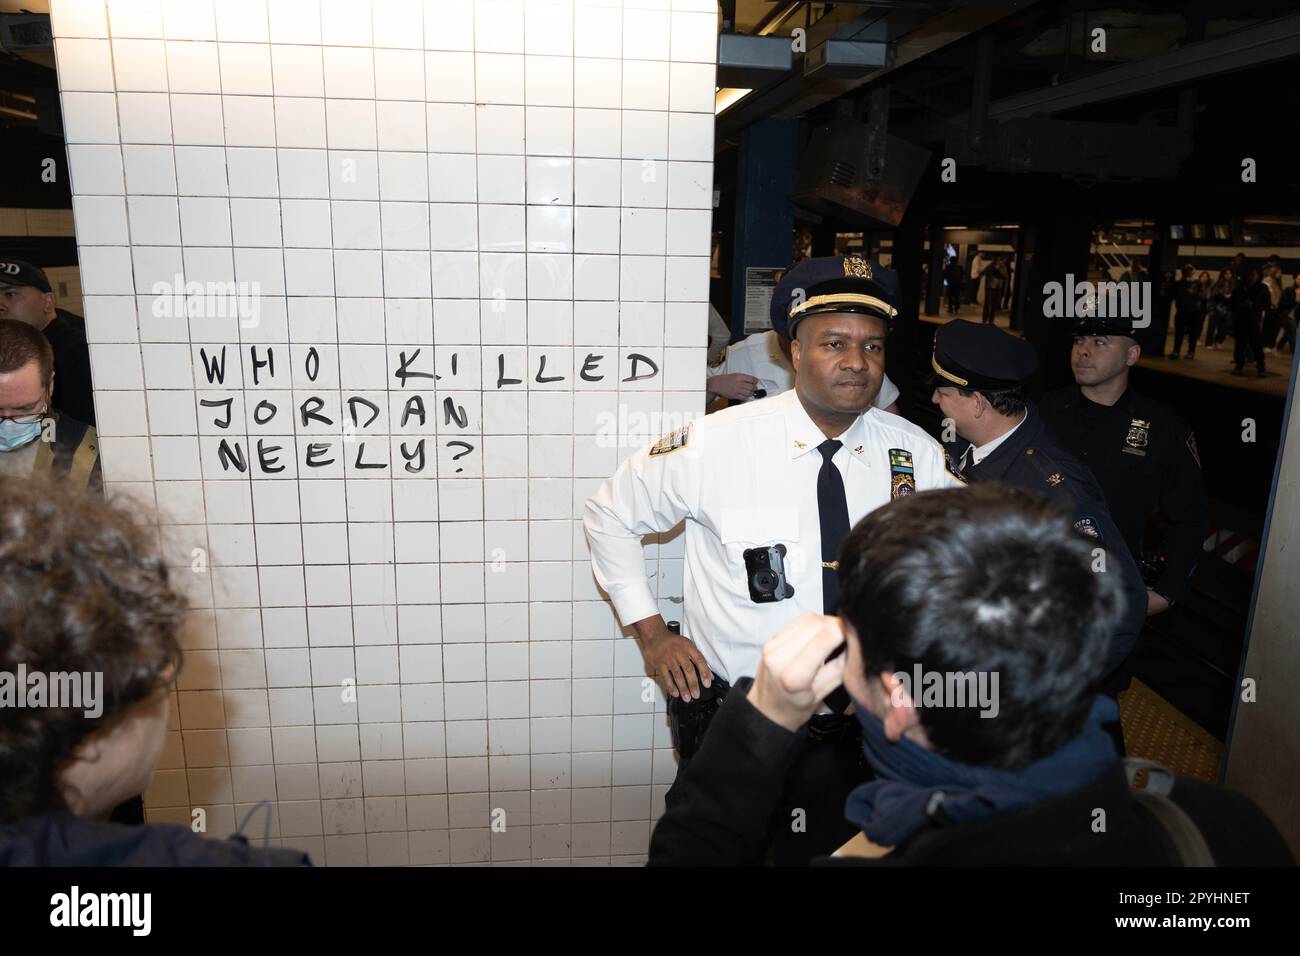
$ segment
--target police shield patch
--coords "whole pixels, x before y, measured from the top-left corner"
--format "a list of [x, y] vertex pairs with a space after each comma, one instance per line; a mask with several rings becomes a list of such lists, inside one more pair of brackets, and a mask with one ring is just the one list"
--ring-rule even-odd
[[909, 496], [916, 493], [916, 488], [912, 455], [909, 450], [895, 448], [889, 450], [889, 455], [891, 470], [891, 498], [896, 499]]
[[1125, 440], [1125, 444], [1122, 450], [1126, 453], [1145, 456], [1147, 452], [1145, 450], [1149, 443], [1149, 437], [1151, 422], [1138, 418], [1132, 418]]
[[690, 432], [689, 424], [662, 437], [650, 447], [648, 454], [652, 456], [665, 455], [687, 446]]

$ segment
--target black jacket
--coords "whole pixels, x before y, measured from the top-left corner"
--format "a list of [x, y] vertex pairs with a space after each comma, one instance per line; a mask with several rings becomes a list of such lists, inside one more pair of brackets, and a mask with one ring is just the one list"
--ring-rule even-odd
[[1257, 319], [1271, 308], [1271, 299], [1267, 287], [1259, 280], [1253, 285], [1247, 285], [1244, 281], [1236, 287], [1229, 302], [1237, 320], [1246, 321]]
[[[1138, 568], [1110, 514], [1103, 491], [1088, 468], [1066, 449], [1048, 432], [1042, 415], [1032, 402], [1028, 405], [1025, 418], [1014, 433], [978, 464], [956, 472], [968, 482], [1002, 481], [1062, 503], [1071, 510], [1076, 529], [1096, 539], [1106, 550], [1109, 568], [1120, 572], [1127, 606], [1124, 617], [1112, 638], [1100, 691], [1115, 696], [1130, 682], [1135, 648], [1146, 618], [1147, 591]], [[944, 446], [955, 470], [971, 443], [960, 437]]]
[[1176, 314], [1188, 318], [1194, 318], [1204, 310], [1205, 301], [1201, 293], [1201, 286], [1199, 280], [1193, 279], [1180, 279], [1175, 286], [1174, 295]]
[[61, 309], [56, 309], [56, 316], [43, 330], [46, 338], [50, 343], [54, 356], [55, 386], [52, 401], [53, 408], [92, 426], [96, 424], [89, 355], [84, 318]]
[[178, 825], [151, 824], [135, 826], [83, 818], [64, 813], [50, 813], [0, 825], [0, 867], [25, 866], [292, 866], [311, 865], [306, 853], [288, 848], [252, 846], [240, 835], [225, 840], [211, 839]]
[[[938, 821], [881, 858], [823, 857], [811, 862], [830, 865], [905, 866], [1018, 865], [1030, 866], [1177, 866], [1180, 857], [1161, 824], [1131, 797], [1122, 766], [1118, 762], [1100, 780], [1073, 793], [1009, 813], [965, 823]], [[742, 865], [756, 858], [781, 791], [786, 770], [800, 746], [803, 732], [792, 733], [767, 719], [746, 698], [752, 680], [743, 678], [720, 708], [697, 756], [678, 777], [679, 800], [658, 821], [649, 843], [649, 866]], [[1197, 824], [1219, 866], [1295, 864], [1277, 829], [1249, 799], [1225, 789], [1192, 780], [1178, 780], [1170, 796]], [[1105, 811], [1103, 831], [1097, 831], [1098, 809]]]
[[1039, 406], [1051, 432], [1090, 469], [1103, 490], [1112, 515], [1135, 560], [1141, 561], [1148, 517], [1158, 509], [1164, 520], [1162, 548], [1165, 562], [1152, 582], [1153, 589], [1173, 603], [1185, 598], [1208, 532], [1208, 508], [1195, 438], [1189, 426], [1172, 408], [1129, 388], [1113, 406], [1102, 406], [1084, 397], [1076, 385], [1046, 395]]

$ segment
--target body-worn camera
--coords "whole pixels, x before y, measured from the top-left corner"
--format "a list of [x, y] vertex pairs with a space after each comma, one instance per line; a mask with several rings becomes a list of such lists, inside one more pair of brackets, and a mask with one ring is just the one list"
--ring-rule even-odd
[[787, 580], [784, 562], [787, 551], [783, 543], [768, 547], [747, 549], [743, 553], [751, 599], [757, 603], [766, 603], [779, 601], [793, 596], [794, 590]]

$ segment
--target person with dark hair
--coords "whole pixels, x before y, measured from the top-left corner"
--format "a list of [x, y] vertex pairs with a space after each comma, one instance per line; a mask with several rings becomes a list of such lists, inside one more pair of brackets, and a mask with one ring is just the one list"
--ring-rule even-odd
[[969, 281], [966, 286], [966, 303], [972, 305], [978, 302], [984, 272], [988, 264], [986, 257], [979, 250], [975, 250], [969, 257], [967, 265], [969, 272]]
[[1007, 281], [1007, 275], [1001, 256], [996, 256], [988, 267], [982, 273], [984, 281], [984, 297], [982, 313], [982, 322], [986, 324], [994, 324], [1000, 305], [1004, 288]]
[[[739, 684], [719, 712], [700, 756], [681, 776], [681, 800], [662, 815], [651, 837], [648, 865], [745, 865], [760, 862], [761, 837], [791, 756], [798, 748], [806, 722], [828, 689], [842, 681], [851, 696], [874, 779], [855, 789], [845, 805], [846, 816], [884, 855], [824, 857], [813, 862], [850, 865], [1028, 865], [1033, 866], [1294, 865], [1286, 843], [1268, 818], [1247, 798], [1208, 783], [1171, 779], [1162, 767], [1148, 771], [1160, 787], [1131, 791], [1128, 765], [1119, 760], [1103, 725], [1119, 716], [1115, 701], [1094, 693], [1125, 598], [1115, 576], [1094, 571], [1093, 541], [1074, 530], [1069, 513], [1022, 489], [996, 484], [921, 494], [869, 513], [843, 543], [839, 571], [843, 601], [839, 618], [803, 614], [766, 642], [756, 676]], [[1105, 811], [1105, 827], [1095, 826], [1098, 808]]]
[[1293, 284], [1284, 291], [1280, 302], [1279, 313], [1279, 319], [1281, 334], [1276, 347], [1277, 352], [1281, 352], [1288, 347], [1294, 357], [1296, 343], [1297, 321], [1300, 317], [1297, 307], [1300, 303], [1300, 275], [1295, 275], [1293, 279]]
[[[1146, 602], [1148, 615], [1160, 613], [1187, 596], [1208, 529], [1208, 508], [1195, 435], [1188, 424], [1171, 407], [1132, 388], [1129, 373], [1142, 354], [1131, 320], [1115, 317], [1084, 317], [1076, 322], [1070, 364], [1076, 385], [1045, 394], [1038, 406], [1054, 435], [1090, 469], [1101, 487], [1117, 525], [1149, 588]], [[1149, 534], [1149, 519], [1158, 512], [1162, 520], [1158, 539]]]
[[1233, 332], [1235, 342], [1232, 375], [1243, 375], [1248, 350], [1255, 362], [1257, 376], [1262, 378], [1266, 376], [1261, 327], [1264, 314], [1270, 303], [1269, 292], [1260, 280], [1260, 270], [1256, 267], [1249, 267], [1244, 282], [1237, 286], [1231, 297]]
[[1231, 269], [1224, 269], [1210, 288], [1208, 303], [1208, 318], [1205, 345], [1211, 350], [1217, 350], [1227, 337], [1231, 327], [1231, 311], [1230, 301], [1236, 282]]
[[54, 364], [61, 374], [58, 387], [51, 398], [51, 407], [91, 426], [96, 424], [89, 353], [84, 319], [57, 306], [57, 298], [44, 271], [25, 261], [4, 258], [0, 263], [0, 319], [12, 319], [25, 323], [44, 335], [53, 350]]
[[38, 479], [55, 478], [75, 487], [103, 490], [96, 429], [52, 408], [51, 395], [56, 377], [54, 353], [47, 339], [31, 325], [12, 319], [0, 319], [0, 475]]
[[[186, 607], [158, 551], [156, 536], [123, 507], [49, 483], [0, 478], [0, 679], [0, 865], [252, 865], [307, 862], [304, 854], [279, 848], [255, 849], [240, 840], [222, 842], [208, 839], [182, 826], [135, 826], [106, 822], [112, 809], [145, 787], [163, 750], [172, 687], [183, 660], [178, 634]], [[47, 690], [39, 700], [32, 695], [36, 677]]]
[[1174, 345], [1169, 357], [1177, 360], [1185, 337], [1187, 341], [1186, 359], [1193, 359], [1203, 320], [1204, 301], [1201, 280], [1194, 276], [1195, 269], [1193, 263], [1186, 263], [1182, 269], [1182, 277], [1176, 284], [1174, 293], [1175, 305], [1175, 324]]
[[[958, 321], [941, 326], [936, 332], [931, 366], [935, 389], [931, 400], [941, 408], [953, 437], [944, 442], [949, 456], [958, 462], [955, 470], [970, 482], [1003, 481], [1068, 504], [1077, 530], [1095, 540], [1103, 566], [1120, 580], [1126, 597], [1124, 613], [1113, 632], [1099, 690], [1114, 697], [1128, 685], [1138, 640], [1146, 614], [1148, 596], [1140, 572], [1113, 521], [1104, 494], [1089, 469], [1054, 439], [1039, 411], [1025, 398], [1024, 383], [1037, 371], [1037, 357], [1030, 344], [997, 328]], [[1117, 720], [1108, 727], [1122, 751], [1122, 733]]]
[[966, 278], [966, 271], [959, 261], [958, 256], [954, 255], [949, 260], [944, 270], [944, 282], [948, 315], [955, 315], [960, 311], [961, 301], [961, 294]]
[[1278, 311], [1280, 306], [1282, 293], [1282, 275], [1278, 256], [1272, 254], [1261, 271], [1261, 284], [1268, 293], [1268, 303], [1265, 309], [1261, 338], [1264, 354], [1272, 354], [1281, 325]]
[[1248, 266], [1246, 258], [1243, 253], [1239, 252], [1234, 255], [1226, 271], [1230, 272], [1232, 278], [1230, 294], [1243, 284], [1248, 270]]

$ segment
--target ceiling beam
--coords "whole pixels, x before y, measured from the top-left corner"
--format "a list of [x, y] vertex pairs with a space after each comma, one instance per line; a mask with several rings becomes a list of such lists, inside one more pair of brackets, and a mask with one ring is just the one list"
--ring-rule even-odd
[[[987, 117], [993, 121], [1042, 113], [1052, 114], [1196, 82], [1239, 70], [1261, 66], [1300, 55], [1300, 14], [1292, 14], [1208, 40], [1190, 44], [1146, 59], [1112, 67], [1082, 78], [1025, 92], [999, 100], [989, 106]], [[919, 141], [931, 141], [944, 138], [953, 128], [964, 128], [969, 122], [969, 112], [963, 112], [926, 124], [917, 131]]]

